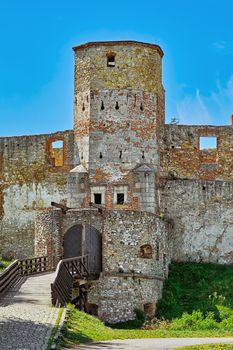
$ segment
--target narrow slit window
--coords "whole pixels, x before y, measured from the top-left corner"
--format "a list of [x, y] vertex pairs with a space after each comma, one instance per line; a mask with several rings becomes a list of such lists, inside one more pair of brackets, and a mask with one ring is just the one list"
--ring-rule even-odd
[[200, 145], [200, 150], [212, 149], [216, 149], [217, 147], [217, 137], [200, 137], [199, 143]]
[[100, 193], [94, 193], [94, 203], [97, 204], [102, 204], [102, 194]]
[[103, 101], [101, 103], [101, 110], [104, 110], [105, 109]]
[[117, 193], [117, 204], [122, 205], [124, 204], [124, 193]]
[[115, 67], [115, 55], [110, 55], [108, 56], [107, 57], [107, 67]]
[[116, 103], [115, 108], [117, 111], [119, 109], [119, 105], [117, 101]]

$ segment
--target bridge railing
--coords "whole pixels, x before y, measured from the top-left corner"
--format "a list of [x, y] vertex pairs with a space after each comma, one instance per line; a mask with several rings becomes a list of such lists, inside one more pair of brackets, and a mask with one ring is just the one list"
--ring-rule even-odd
[[56, 271], [56, 277], [53, 284], [51, 284], [52, 304], [58, 306], [63, 306], [72, 300], [72, 291], [74, 278], [77, 277], [80, 279], [87, 279], [89, 275], [88, 268], [88, 255], [84, 256], [76, 257], [61, 260], [58, 265]]
[[37, 257], [26, 259], [19, 260], [18, 265], [19, 263], [19, 274], [22, 276], [27, 275], [44, 272], [49, 271], [48, 261], [48, 257], [47, 256], [43, 256], [41, 257]]
[[44, 257], [40, 257], [30, 258], [28, 259], [16, 260], [12, 263], [1, 273], [0, 274], [0, 295], [6, 292], [17, 280], [23, 276], [45, 272], [50, 270], [48, 262], [48, 258], [49, 257], [45, 256]]
[[19, 277], [19, 269], [18, 260], [16, 260], [10, 264], [4, 271], [0, 273], [0, 295], [4, 292], [13, 284], [14, 284]]

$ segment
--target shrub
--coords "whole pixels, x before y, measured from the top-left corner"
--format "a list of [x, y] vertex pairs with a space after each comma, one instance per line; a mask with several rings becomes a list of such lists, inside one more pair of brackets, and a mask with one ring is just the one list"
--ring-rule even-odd
[[205, 317], [201, 311], [193, 311], [192, 314], [184, 313], [181, 318], [178, 318], [172, 321], [169, 327], [170, 329], [175, 330], [208, 330], [215, 329], [219, 328], [219, 324], [217, 322], [214, 318], [214, 314], [210, 311]]

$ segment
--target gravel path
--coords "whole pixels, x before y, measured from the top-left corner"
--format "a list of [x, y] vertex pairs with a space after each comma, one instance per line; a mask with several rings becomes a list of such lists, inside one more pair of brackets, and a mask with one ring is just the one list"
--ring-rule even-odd
[[71, 349], [84, 350], [88, 349], [93, 350], [100, 350], [98, 349], [107, 350], [169, 350], [174, 349], [178, 347], [189, 345], [203, 344], [218, 343], [233, 343], [233, 338], [155, 338], [151, 339], [138, 339], [118, 340], [98, 342], [82, 345], [73, 348]]
[[51, 307], [50, 290], [50, 283], [53, 281], [54, 273], [43, 274], [29, 277], [19, 281], [0, 301], [0, 349], [5, 350], [9, 349], [14, 350], [46, 350], [48, 341], [58, 316], [59, 309]]

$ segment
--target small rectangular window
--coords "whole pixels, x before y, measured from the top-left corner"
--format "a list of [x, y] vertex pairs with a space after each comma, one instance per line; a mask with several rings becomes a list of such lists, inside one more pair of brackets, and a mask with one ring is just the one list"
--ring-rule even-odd
[[124, 204], [124, 193], [117, 193], [117, 204], [121, 204], [120, 205]]
[[200, 137], [200, 150], [209, 149], [216, 149], [217, 147], [217, 137], [210, 137], [206, 136], [208, 137]]
[[115, 56], [114, 55], [111, 55], [107, 56], [107, 67], [115, 67]]
[[102, 194], [100, 193], [94, 193], [94, 203], [97, 204], [102, 204]]
[[56, 167], [63, 166], [64, 164], [64, 141], [62, 140], [58, 140], [56, 141], [50, 142], [50, 147], [49, 145], [50, 151], [50, 155], [51, 163]]

